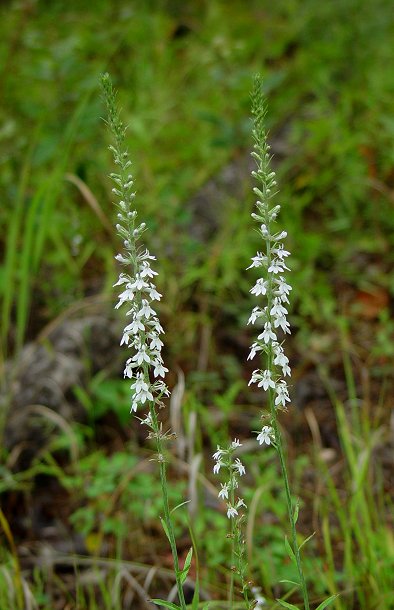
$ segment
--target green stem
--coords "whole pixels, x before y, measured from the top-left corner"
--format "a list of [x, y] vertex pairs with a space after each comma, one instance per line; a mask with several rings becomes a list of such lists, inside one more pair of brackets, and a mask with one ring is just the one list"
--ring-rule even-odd
[[[274, 400], [273, 389], [269, 387], [268, 392], [271, 420], [274, 431], [276, 448], [279, 456], [281, 470], [285, 488], [288, 517], [290, 522], [293, 548], [303, 596], [305, 610], [310, 610], [308, 594], [302, 567], [301, 557], [297, 541], [296, 523], [295, 523], [293, 503], [291, 497], [289, 481], [280, 430], [278, 425], [276, 408]], [[272, 307], [273, 284], [272, 275], [268, 274], [267, 303], [268, 320], [272, 326], [272, 321], [270, 312]], [[273, 371], [275, 367], [273, 360], [273, 350], [270, 343], [267, 353], [267, 367], [269, 371]], [[268, 239], [266, 252], [267, 256], [267, 265], [271, 265], [271, 245]], [[267, 225], [269, 225], [269, 219], [267, 215]]]
[[[231, 572], [230, 580], [229, 597], [230, 610], [232, 610], [234, 602], [234, 590], [235, 574], [234, 570], [235, 560], [235, 518], [231, 516], [231, 530], [230, 534], [231, 538], [231, 564], [230, 568]], [[231, 506], [234, 506], [235, 500], [235, 493], [233, 484], [231, 484], [230, 499]]]
[[290, 491], [290, 487], [285, 459], [282, 444], [281, 436], [278, 424], [275, 416], [273, 421], [276, 443], [276, 447], [278, 452], [285, 489], [288, 515], [291, 526], [293, 549], [295, 555], [296, 561], [304, 603], [305, 610], [309, 610], [310, 608], [308, 594], [305, 579], [303, 572], [302, 563], [297, 539], [296, 524], [294, 514], [294, 509]]
[[160, 470], [160, 475], [163, 501], [164, 519], [167, 528], [170, 545], [172, 553], [176, 582], [181, 610], [186, 610], [186, 605], [182, 583], [180, 579], [180, 574], [178, 553], [176, 545], [175, 535], [172, 521], [170, 513], [168, 494], [168, 488], [166, 466], [161, 439], [158, 419], [154, 404], [155, 403], [150, 403], [150, 411], [153, 423], [156, 441], [156, 445]]

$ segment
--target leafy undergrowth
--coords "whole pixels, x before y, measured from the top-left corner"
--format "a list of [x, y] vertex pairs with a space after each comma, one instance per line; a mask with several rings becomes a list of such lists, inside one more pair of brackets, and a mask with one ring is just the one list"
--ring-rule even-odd
[[[4, 195], [1, 211], [1, 340], [4, 359], [13, 357], [54, 319], [80, 307], [89, 312], [94, 294], [109, 295], [114, 278], [111, 188], [106, 179], [108, 162], [98, 89], [98, 74], [108, 67], [117, 79], [143, 218], [150, 224], [151, 248], [158, 255], [168, 364], [172, 372], [170, 386], [186, 381], [181, 420], [173, 404], [178, 438], [171, 448], [172, 505], [192, 501], [175, 512], [182, 559], [187, 555], [192, 533], [197, 543], [203, 594], [213, 599], [224, 599], [227, 579], [226, 515], [210, 482], [211, 452], [231, 434], [248, 439], [260, 397], [247, 391], [248, 370], [245, 361], [252, 335], [244, 327], [251, 305], [248, 291], [252, 280], [243, 272], [256, 248], [250, 225], [252, 202], [248, 189], [249, 93], [253, 73], [262, 71], [270, 106], [271, 139], [281, 187], [282, 225], [289, 233], [294, 301], [292, 316], [293, 408], [283, 421], [296, 493], [301, 497], [300, 528], [305, 538], [316, 532], [304, 548], [306, 571], [315, 602], [339, 590], [335, 610], [382, 610], [394, 607], [390, 583], [394, 543], [390, 529], [392, 448], [389, 433], [394, 326], [390, 318], [393, 300], [393, 228], [394, 148], [392, 44], [394, 26], [391, 6], [384, 0], [339, 0], [335, 3], [242, 1], [116, 3], [100, 0], [90, 9], [78, 2], [60, 3], [11, 2], [1, 8], [2, 126], [0, 131], [1, 183]], [[81, 610], [147, 608], [146, 598], [164, 596], [172, 589], [171, 558], [161, 529], [157, 471], [139, 424], [128, 415], [128, 386], [105, 371], [92, 373], [64, 399], [84, 408], [83, 421], [60, 424], [29, 462], [18, 466], [19, 445], [2, 456], [0, 525], [4, 534], [0, 578], [1, 610], [77, 608]], [[298, 593], [280, 580], [295, 580], [283, 540], [284, 504], [273, 455], [246, 442], [243, 458], [250, 474], [243, 493], [250, 510], [247, 544], [252, 577], [273, 609], [277, 597], [287, 591], [292, 602], [299, 601]], [[191, 594], [198, 564], [193, 562], [188, 585]]]

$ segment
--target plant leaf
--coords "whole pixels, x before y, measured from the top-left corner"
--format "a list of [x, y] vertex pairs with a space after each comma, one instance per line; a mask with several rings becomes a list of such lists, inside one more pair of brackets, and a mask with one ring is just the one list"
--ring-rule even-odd
[[299, 505], [299, 500], [297, 500], [296, 503], [294, 510], [294, 516], [293, 514], [294, 523], [296, 524], [298, 519], [299, 513], [300, 503]]
[[190, 503], [191, 500], [186, 500], [188, 501], [185, 501], [175, 506], [170, 512], [170, 514], [174, 513], [176, 510], [185, 505], [189, 503]]
[[300, 583], [298, 583], [294, 581], [286, 579], [283, 579], [278, 582], [282, 583], [286, 583], [294, 585], [298, 587], [300, 586]]
[[164, 608], [168, 608], [171, 610], [181, 610], [181, 608], [175, 604], [170, 602], [158, 599], [151, 599], [150, 602], [154, 603], [159, 606], [166, 607]]
[[190, 567], [192, 559], [193, 553], [193, 547], [191, 547], [186, 557], [183, 569], [179, 572], [180, 579], [182, 584], [184, 583], [187, 577]]
[[316, 609], [317, 610], [323, 610], [333, 601], [340, 595], [338, 594], [334, 594], [321, 603]]
[[285, 546], [288, 554], [291, 560], [296, 564], [296, 558], [293, 550], [288, 540], [287, 536], [285, 536]]
[[282, 600], [278, 599], [276, 601], [283, 607], [287, 608], [291, 610], [299, 610], [299, 608], [293, 604], [291, 604]]
[[194, 592], [192, 601], [191, 610], [198, 610], [199, 606], [199, 583], [198, 579], [196, 579]]
[[168, 540], [169, 540], [170, 544], [171, 544], [170, 536], [169, 533], [167, 525], [162, 517], [160, 517], [160, 520], [163, 528]]
[[302, 547], [314, 536], [316, 532], [314, 532], [304, 540], [299, 547], [299, 549], [300, 551]]

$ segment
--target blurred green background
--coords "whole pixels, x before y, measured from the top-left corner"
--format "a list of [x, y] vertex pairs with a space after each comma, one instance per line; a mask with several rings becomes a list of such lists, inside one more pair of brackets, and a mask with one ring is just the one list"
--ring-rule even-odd
[[1, 5], [0, 212], [2, 262], [0, 269], [2, 369], [1, 532], [0, 610], [37, 607], [43, 610], [154, 607], [143, 599], [166, 594], [171, 590], [170, 555], [159, 523], [160, 497], [152, 452], [137, 422], [129, 416], [129, 388], [122, 378], [122, 363], [127, 354], [117, 347], [123, 320], [113, 310], [118, 241], [112, 227], [115, 217], [108, 174], [112, 169], [99, 86], [99, 73], [109, 70], [117, 87], [133, 165], [140, 218], [148, 223], [147, 244], [158, 260], [161, 318], [166, 330], [165, 357], [174, 398], [162, 418], [179, 433], [171, 452], [172, 502], [192, 499], [189, 507], [176, 512], [181, 556], [187, 555], [191, 526], [199, 539], [200, 575], [206, 598], [225, 598], [227, 552], [226, 519], [210, 474], [212, 451], [232, 434], [246, 441], [244, 458], [250, 473], [244, 495], [251, 505], [247, 542], [251, 575], [272, 609], [279, 594], [297, 604], [298, 593], [279, 581], [294, 574], [283, 543], [285, 512], [275, 457], [270, 450], [259, 451], [247, 436], [259, 426], [259, 408], [265, 397], [246, 388], [253, 367], [245, 360], [254, 335], [245, 325], [255, 301], [248, 292], [256, 276], [244, 270], [260, 245], [252, 224], [250, 89], [255, 72], [263, 74], [269, 107], [268, 126], [280, 191], [281, 227], [287, 229], [293, 292], [291, 317], [293, 332], [287, 343], [293, 366], [292, 407], [283, 420], [295, 493], [301, 497], [300, 530], [305, 537], [316, 531], [304, 554], [315, 607], [325, 594], [341, 591], [335, 610], [394, 608], [391, 577], [393, 565], [392, 504], [392, 427], [394, 254], [394, 11], [390, 0], [308, 0], [94, 1], [47, 2], [20, 0]]

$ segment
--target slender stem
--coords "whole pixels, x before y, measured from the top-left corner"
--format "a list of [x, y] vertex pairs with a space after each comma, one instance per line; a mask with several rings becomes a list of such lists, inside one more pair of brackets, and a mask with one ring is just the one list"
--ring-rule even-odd
[[[303, 572], [299, 548], [297, 540], [296, 526], [288, 476], [281, 435], [277, 419], [277, 413], [274, 398], [273, 390], [270, 386], [268, 390], [269, 404], [272, 424], [274, 431], [276, 448], [279, 456], [280, 465], [285, 488], [286, 499], [288, 515], [291, 527], [292, 543], [303, 596], [305, 610], [310, 610], [309, 601], [306, 584]], [[268, 321], [272, 324], [271, 314], [273, 287], [272, 275], [268, 274], [267, 304]], [[273, 360], [273, 349], [270, 342], [267, 352], [267, 367], [269, 371], [273, 371], [275, 367]], [[271, 242], [267, 240], [266, 253], [267, 255], [268, 267], [271, 263]], [[269, 219], [267, 214], [267, 224], [269, 224]]]
[[[229, 596], [230, 610], [232, 610], [234, 602], [234, 591], [235, 573], [234, 569], [235, 561], [235, 518], [231, 516], [231, 530], [230, 534], [231, 538], [231, 564], [230, 568], [231, 572], [230, 581]], [[235, 503], [235, 494], [234, 487], [235, 486], [231, 485], [230, 496], [230, 501], [232, 507]]]
[[[291, 494], [285, 458], [283, 450], [281, 434], [279, 428], [276, 416], [275, 414], [273, 417], [273, 424], [276, 443], [276, 447], [279, 457], [282, 475], [284, 483], [286, 496], [286, 500], [289, 520], [291, 525], [292, 544], [297, 566], [304, 603], [305, 610], [310, 610], [308, 594], [305, 579], [303, 572], [302, 563], [297, 539], [296, 524], [294, 514], [294, 509]], [[273, 401], [269, 400], [273, 405]]]
[[179, 560], [173, 525], [170, 513], [168, 494], [168, 488], [166, 468], [166, 464], [163, 452], [163, 448], [161, 439], [158, 419], [154, 403], [150, 403], [150, 411], [155, 431], [156, 445], [160, 470], [160, 475], [162, 492], [164, 516], [164, 521], [166, 525], [168, 533], [169, 541], [172, 553], [177, 588], [178, 592], [179, 600], [182, 610], [186, 610], [186, 605], [182, 583], [180, 579]]

